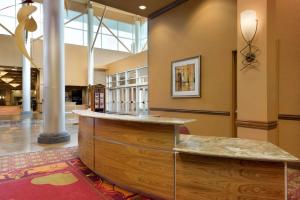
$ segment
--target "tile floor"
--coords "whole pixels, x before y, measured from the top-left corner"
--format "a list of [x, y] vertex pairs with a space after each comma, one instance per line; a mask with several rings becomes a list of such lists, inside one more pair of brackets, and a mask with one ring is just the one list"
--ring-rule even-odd
[[41, 114], [35, 113], [32, 117], [12, 116], [0, 116], [0, 156], [4, 155], [8, 155], [22, 153], [32, 152], [65, 147], [72, 147], [78, 145], [78, 138], [77, 140], [78, 132], [78, 120], [75, 118], [66, 118], [66, 128], [67, 132], [71, 135], [71, 139], [69, 142], [58, 144], [48, 145], [38, 144], [37, 141], [38, 135], [43, 132], [43, 123]]

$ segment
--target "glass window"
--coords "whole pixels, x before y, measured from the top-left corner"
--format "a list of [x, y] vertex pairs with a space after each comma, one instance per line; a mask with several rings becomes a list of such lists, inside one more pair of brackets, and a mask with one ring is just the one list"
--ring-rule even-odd
[[102, 37], [102, 48], [105, 49], [114, 50], [118, 50], [118, 43], [117, 39], [113, 36], [103, 34]]
[[[15, 31], [16, 26], [15, 23], [15, 18], [6, 16], [1, 16], [0, 14], [0, 22], [8, 29], [12, 32], [14, 33]], [[7, 35], [10, 35], [6, 30], [2, 29], [2, 28], [1, 26], [1, 30], [5, 31], [3, 33]]]
[[103, 23], [111, 30], [109, 31], [109, 30], [106, 29], [108, 28], [103, 28], [102, 31], [103, 34], [112, 35], [111, 32], [109, 32], [112, 31], [116, 36], [117, 34], [118, 26], [118, 22], [114, 20], [104, 18], [103, 21]]
[[[80, 17], [72, 21], [65, 25], [66, 27], [79, 29], [83, 29], [83, 16]], [[65, 12], [65, 23], [81, 14], [80, 12], [77, 12], [69, 10]]]
[[145, 22], [141, 24], [141, 38], [144, 39], [148, 37], [148, 24], [146, 20]]
[[[100, 48], [112, 50], [116, 50], [124, 52], [132, 51], [134, 42], [135, 34], [134, 24], [126, 23], [111, 19], [105, 18], [104, 17], [103, 22], [108, 28], [101, 26], [95, 45], [96, 48]], [[65, 25], [65, 43], [87, 46], [87, 14], [78, 17], [81, 13], [75, 11], [69, 10], [65, 12], [64, 17], [65, 17], [64, 22], [68, 22], [72, 19], [77, 18]], [[16, 14], [18, 10], [22, 7], [22, 0], [0, 0], [0, 9], [8, 7], [0, 12], [0, 22], [12, 32], [14, 32], [17, 24]], [[30, 35], [34, 38], [37, 38], [43, 35], [43, 5], [39, 3], [33, 3], [37, 8], [37, 12], [34, 12], [33, 17], [36, 21], [38, 25], [37, 30]], [[147, 41], [147, 21], [143, 21], [141, 24], [141, 29], [140, 46], [144, 46]], [[93, 24], [94, 34], [96, 34], [100, 21], [97, 17], [94, 16]], [[10, 35], [7, 31], [0, 27], [0, 34]], [[114, 34], [118, 39], [113, 36]]]
[[132, 50], [133, 40], [131, 39], [119, 38], [120, 40], [123, 44], [122, 44], [119, 42], [118, 41], [119, 45], [118, 43], [119, 47], [119, 51], [129, 52], [128, 51], [123, 45], [124, 44], [131, 52]]
[[83, 45], [83, 31], [81, 30], [79, 30], [71, 28], [65, 28], [65, 43], [71, 44], [82, 45]]
[[89, 45], [88, 44], [87, 31], [83, 31], [84, 37], [83, 39], [84, 41], [83, 45], [85, 46]]
[[10, 0], [1, 0], [0, 3], [0, 9], [7, 8], [3, 10], [1, 10], [0, 14], [2, 15], [14, 17], [16, 16], [15, 3], [15, 1], [13, 0], [14, 1]]
[[133, 39], [133, 25], [131, 24], [120, 22], [118, 24], [118, 36], [120, 37]]

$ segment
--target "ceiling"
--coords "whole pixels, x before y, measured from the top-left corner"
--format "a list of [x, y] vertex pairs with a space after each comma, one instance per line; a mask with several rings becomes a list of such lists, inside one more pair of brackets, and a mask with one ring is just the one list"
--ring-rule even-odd
[[[8, 73], [0, 78], [0, 89], [6, 89], [17, 90], [21, 90], [22, 88], [22, 68], [18, 67], [0, 67], [0, 71], [3, 71], [8, 72]], [[38, 70], [34, 68], [31, 68], [31, 88], [34, 89], [35, 89], [36, 85], [37, 77]], [[19, 86], [15, 88], [1, 80], [1, 78], [11, 78], [15, 79], [10, 83], [16, 83], [20, 84]]]
[[[119, 9], [125, 11], [129, 12], [142, 16], [147, 17], [151, 14], [174, 2], [176, 2], [176, 0], [92, 0], [92, 1], [105, 5]], [[139, 7], [140, 5], [144, 5], [148, 8], [145, 10], [140, 10]]]

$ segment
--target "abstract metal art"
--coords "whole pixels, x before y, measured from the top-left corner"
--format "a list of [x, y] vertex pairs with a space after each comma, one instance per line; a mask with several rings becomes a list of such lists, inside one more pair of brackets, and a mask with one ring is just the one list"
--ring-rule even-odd
[[[32, 58], [28, 52], [25, 46], [25, 42], [28, 38], [28, 32], [33, 32], [37, 30], [37, 24], [35, 20], [32, 16], [32, 14], [37, 10], [37, 6], [31, 5], [35, 2], [32, 0], [26, 0], [22, 2], [23, 6], [20, 9], [17, 14], [18, 26], [16, 27], [14, 36], [15, 38], [17, 47], [22, 54], [24, 56], [30, 61], [32, 65], [36, 67], [34, 63]], [[64, 0], [66, 10], [68, 10], [68, 0]]]

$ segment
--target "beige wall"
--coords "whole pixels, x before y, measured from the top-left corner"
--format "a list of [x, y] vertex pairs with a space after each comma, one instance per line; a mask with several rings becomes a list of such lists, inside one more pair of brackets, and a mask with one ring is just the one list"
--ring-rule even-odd
[[[238, 24], [240, 24], [240, 15], [244, 10], [248, 10], [250, 9], [256, 11], [258, 23], [257, 32], [253, 41], [253, 45], [259, 49], [259, 53], [257, 53], [257, 63], [255, 66], [251, 66], [241, 71], [244, 66], [242, 63], [244, 59], [240, 53], [238, 55], [237, 88], [237, 106], [238, 120], [264, 123], [268, 123], [272, 121], [277, 121], [278, 117], [278, 93], [277, 78], [276, 51], [276, 45], [274, 27], [274, 17], [275, 13], [273, 0], [238, 0], [238, 7], [237, 12], [238, 20]], [[268, 130], [250, 129], [242, 127], [238, 127], [238, 137], [263, 140], [266, 140], [278, 145], [278, 129]], [[239, 50], [243, 49], [246, 45], [241, 33], [240, 26], [238, 26], [238, 48]]]
[[[290, 0], [275, 0], [276, 4], [276, 38], [279, 44], [278, 52], [279, 74], [279, 114], [283, 114], [300, 115], [300, 86], [299, 82], [300, 76], [300, 28], [299, 24], [300, 20], [300, 1]], [[299, 157], [300, 157], [300, 121], [293, 121], [279, 120], [279, 145], [283, 148]]]
[[[82, 46], [67, 44], [65, 46], [65, 60], [66, 66], [65, 70], [66, 76], [66, 85], [79, 86], [87, 86], [87, 65], [88, 61], [87, 54], [87, 48]], [[95, 54], [95, 65], [99, 67], [131, 55], [131, 54], [125, 52], [121, 52], [99, 49], [95, 49], [94, 56]], [[43, 54], [42, 45], [42, 41], [36, 41], [33, 46], [32, 51], [33, 59], [35, 63], [36, 63], [38, 67], [42, 67], [43, 63], [42, 54]], [[94, 77], [98, 81], [95, 83], [101, 82], [101, 80], [98, 80], [104, 76]], [[97, 73], [95, 73], [95, 76], [100, 75]]]
[[147, 66], [148, 64], [148, 53], [149, 52], [145, 51], [128, 57], [117, 61], [107, 65], [103, 66], [103, 67], [107, 69], [107, 74], [113, 74], [126, 71], [126, 70], [133, 69], [133, 68]]
[[[232, 51], [237, 49], [237, 31], [236, 0], [191, 0], [154, 19], [149, 21], [149, 58], [150, 92], [150, 107], [159, 108], [193, 109], [198, 110], [221, 111], [226, 111], [231, 112], [232, 108]], [[177, 99], [171, 98], [171, 61], [195, 56], [202, 55], [201, 84], [201, 98], [185, 98]], [[232, 136], [232, 118], [227, 116], [218, 116], [193, 114], [185, 114], [161, 112], [151, 112], [154, 114], [159, 114], [165, 116], [196, 118], [198, 121], [187, 126], [193, 134], [205, 135]]]
[[105, 85], [106, 83], [106, 71], [104, 70], [95, 70], [94, 75], [94, 84], [100, 84]]
[[17, 51], [16, 46], [14, 38], [10, 36], [0, 34], [0, 65], [5, 66], [21, 66], [22, 64], [22, 57], [18, 50]]
[[[278, 121], [278, 114], [300, 115], [300, 88], [299, 81], [300, 69], [299, 67], [300, 59], [299, 55], [300, 51], [300, 28], [299, 24], [300, 18], [300, 2], [292, 0], [238, 0], [238, 17], [240, 12], [246, 9], [251, 9], [256, 10], [259, 24], [257, 34], [254, 41], [254, 45], [258, 47], [260, 51], [258, 57], [259, 65], [254, 69], [245, 70], [244, 72], [238, 72], [238, 118], [244, 120], [267, 121]], [[277, 144], [284, 149], [300, 158], [300, 121], [279, 120], [278, 128], [268, 131], [243, 128], [239, 128], [238, 135], [244, 137], [254, 139], [267, 140]], [[238, 48], [241, 49], [244, 42], [238, 30]], [[239, 56], [239, 67], [241, 67], [241, 57]]]

